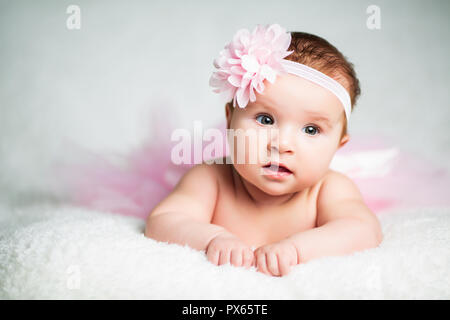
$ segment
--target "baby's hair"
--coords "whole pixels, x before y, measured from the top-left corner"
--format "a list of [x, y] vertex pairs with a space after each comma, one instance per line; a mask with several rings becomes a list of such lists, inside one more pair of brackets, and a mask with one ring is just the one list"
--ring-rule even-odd
[[[361, 92], [359, 81], [353, 66], [341, 52], [337, 48], [321, 37], [309, 33], [301, 32], [290, 32], [292, 39], [288, 51], [295, 51], [284, 59], [289, 60], [309, 66], [327, 75], [340, 83], [349, 93], [351, 101], [351, 105], [352, 111]], [[341, 135], [341, 139], [347, 132], [347, 125], [345, 119], [345, 114], [343, 111], [344, 126]], [[231, 100], [228, 104], [231, 111], [233, 110]]]

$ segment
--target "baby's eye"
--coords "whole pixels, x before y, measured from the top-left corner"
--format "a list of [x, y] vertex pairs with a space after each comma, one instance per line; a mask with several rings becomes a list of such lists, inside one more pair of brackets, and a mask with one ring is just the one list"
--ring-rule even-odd
[[307, 126], [303, 128], [305, 133], [309, 134], [310, 135], [315, 135], [320, 132], [319, 128], [318, 127], [309, 125], [310, 126]]
[[[270, 116], [266, 115], [258, 115], [256, 118], [256, 120], [262, 124], [266, 125], [270, 125], [274, 123], [274, 121]], [[261, 120], [258, 120], [259, 119]]]

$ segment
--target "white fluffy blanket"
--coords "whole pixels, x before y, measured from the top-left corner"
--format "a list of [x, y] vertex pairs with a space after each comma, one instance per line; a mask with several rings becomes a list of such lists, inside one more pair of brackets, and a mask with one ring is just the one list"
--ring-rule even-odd
[[0, 298], [7, 299], [101, 299], [274, 299], [450, 299], [450, 208], [426, 208], [410, 210], [398, 210], [380, 214], [385, 239], [379, 247], [347, 256], [322, 258], [294, 267], [289, 275], [283, 278], [267, 276], [253, 269], [247, 270], [229, 265], [215, 266], [208, 262], [204, 253], [182, 246], [157, 242], [143, 236], [144, 222], [137, 219], [91, 211], [75, 207], [48, 204], [11, 209], [4, 207], [0, 222]]

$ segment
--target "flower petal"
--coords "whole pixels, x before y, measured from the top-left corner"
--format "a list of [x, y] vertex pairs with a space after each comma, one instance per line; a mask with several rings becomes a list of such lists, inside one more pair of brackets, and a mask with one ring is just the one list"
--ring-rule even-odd
[[239, 107], [244, 108], [245, 108], [248, 103], [249, 99], [249, 92], [248, 88], [240, 88], [237, 90], [236, 97], [237, 95], [237, 100]]
[[230, 64], [234, 64], [233, 65], [239, 64], [241, 63], [241, 59], [236, 59], [230, 58], [226, 61]]
[[252, 102], [256, 101], [256, 96], [254, 91], [253, 84], [251, 84], [250, 87], [250, 101]]
[[243, 55], [241, 61], [242, 59], [242, 67], [246, 70], [250, 72], [256, 72], [259, 70], [260, 66], [255, 57], [248, 55]]
[[240, 87], [241, 85], [241, 83], [242, 77], [235, 75], [230, 75], [227, 80], [228, 80], [229, 83], [236, 87]]
[[220, 55], [213, 62], [214, 67], [219, 70], [215, 71], [209, 81], [211, 87], [217, 88], [213, 92], [222, 92], [228, 100], [233, 99], [233, 106], [236, 107], [236, 101], [242, 109], [247, 105], [249, 100], [253, 102], [256, 98], [255, 91], [261, 94], [265, 87], [264, 80], [274, 83], [278, 74], [285, 72], [284, 68], [280, 61], [290, 54], [294, 51], [287, 51], [291, 42], [291, 34], [277, 24], [271, 25], [257, 25], [251, 33], [248, 29], [240, 29], [235, 33], [231, 42], [225, 45], [224, 49], [220, 51]]
[[239, 64], [238, 66], [234, 66], [230, 68], [230, 70], [232, 74], [244, 75], [246, 72], [245, 68], [244, 70]]
[[261, 94], [263, 91], [265, 87], [264, 83], [262, 82], [264, 81], [259, 81], [255, 82], [255, 83], [254, 87], [257, 92]]
[[245, 87], [249, 85], [252, 80], [252, 78], [244, 77], [243, 76], [242, 81], [240, 87]]
[[270, 67], [266, 65], [263, 65], [260, 72], [261, 76], [269, 81], [269, 82], [274, 83], [275, 81], [276, 76], [276, 72]]

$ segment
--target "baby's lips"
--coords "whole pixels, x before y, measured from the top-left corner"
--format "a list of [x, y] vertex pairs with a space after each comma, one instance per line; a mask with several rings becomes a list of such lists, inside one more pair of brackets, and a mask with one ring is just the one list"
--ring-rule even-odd
[[283, 163], [273, 162], [269, 162], [262, 167], [264, 168], [268, 168], [270, 167], [274, 168], [278, 168], [282, 171], [293, 173], [293, 172], [287, 165]]

